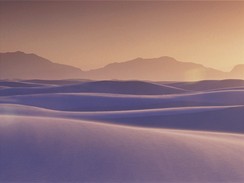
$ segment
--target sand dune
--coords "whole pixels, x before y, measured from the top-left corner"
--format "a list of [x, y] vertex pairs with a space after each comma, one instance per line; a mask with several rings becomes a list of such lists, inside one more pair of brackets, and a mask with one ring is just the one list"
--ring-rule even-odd
[[22, 81], [6, 81], [2, 80], [2, 82], [0, 79], [0, 86], [12, 87], [16, 88], [14, 87], [23, 87], [21, 88], [30, 87], [37, 87], [44, 86], [40, 84], [30, 83]]
[[[64, 80], [62, 84], [62, 80], [58, 81], [43, 82], [42, 80], [37, 80], [37, 84], [38, 82], [44, 83], [48, 83], [48, 86], [43, 86], [32, 88], [28, 90], [24, 87], [13, 88], [9, 88], [4, 90], [0, 90], [0, 96], [23, 95], [31, 94], [52, 93], [105, 93], [122, 94], [145, 95], [153, 95], [170, 94], [185, 93], [186, 90], [171, 86], [164, 85], [160, 85], [148, 82], [140, 81], [91, 81], [89, 82], [85, 81], [81, 81], [78, 83], [74, 83], [78, 81], [69, 81], [73, 84], [67, 84], [68, 81]], [[49, 85], [52, 84], [58, 84], [56, 85]], [[21, 86], [21, 83], [18, 84]], [[32, 82], [34, 81], [29, 81]]]
[[227, 88], [233, 88], [244, 87], [244, 80], [233, 80], [230, 79], [226, 80], [208, 80], [193, 82], [180, 82], [168, 83], [169, 85], [177, 87], [188, 90], [197, 91], [215, 90], [217, 90]]
[[[244, 105], [244, 90], [220, 90], [222, 91], [201, 92], [189, 93], [185, 94], [165, 95], [133, 95], [113, 94], [91, 93], [56, 93], [46, 94], [24, 95], [19, 95], [4, 97], [0, 97], [0, 103], [7, 103], [28, 105], [50, 109], [68, 111], [89, 111], [128, 110], [142, 109], [163, 108], [173, 107], [192, 106], [207, 106], [230, 105]], [[32, 90], [31, 88], [26, 91]]]
[[[68, 93], [86, 84], [85, 89], [90, 87], [94, 89], [119, 91], [120, 89], [125, 91], [126, 87], [131, 86], [130, 91], [137, 93], [142, 89], [136, 85], [151, 87], [156, 85], [148, 84], [144, 82], [134, 82], [105, 81], [101, 82], [90, 82], [78, 84], [67, 85], [56, 87], [42, 87], [47, 91], [52, 93], [34, 94], [29, 94], [9, 96], [4, 96], [0, 97], [1, 114], [10, 114], [17, 113], [21, 115], [30, 115], [39, 114], [39, 116], [48, 116], [64, 118], [92, 120], [98, 120], [104, 122], [115, 123], [148, 127], [200, 130], [233, 132], [244, 133], [244, 125], [243, 121], [244, 117], [244, 90], [240, 89], [223, 90], [196, 92], [190, 92], [177, 94], [157, 95], [125, 94], [97, 93]], [[40, 87], [31, 87], [25, 88], [13, 87], [12, 89], [19, 93], [20, 89], [27, 92], [40, 89]], [[62, 92], [70, 91], [66, 93], [54, 93], [53, 88], [63, 88]]]
[[131, 82], [109, 81], [96, 82], [88, 81], [56, 81], [30, 80], [9, 82], [3, 81], [0, 92], [0, 182], [172, 182], [176, 183], [181, 182], [244, 182], [244, 134], [244, 91], [241, 86], [226, 86], [222, 88], [203, 91], [193, 91], [166, 83], [160, 85], [147, 82], [129, 81]]
[[0, 137], [1, 147], [0, 156], [1, 160], [0, 169], [0, 181], [7, 181], [70, 181], [115, 182], [153, 182], [157, 181], [174, 182], [240, 182], [244, 181], [244, 176], [243, 172], [244, 166], [244, 136], [219, 133], [182, 131], [170, 130], [146, 129], [109, 125], [80, 121], [46, 118], [5, 116], [1, 116], [1, 130]]
[[81, 86], [83, 87], [85, 92], [102, 93], [110, 93], [127, 94], [146, 95], [169, 94], [173, 94], [186, 92], [186, 90], [175, 87], [164, 85], [160, 85], [148, 82], [142, 81], [96, 81], [92, 82], [88, 82]]
[[74, 79], [58, 80], [46, 80], [36, 79], [32, 79], [30, 80], [23, 80], [24, 82], [36, 84], [54, 85], [63, 85], [78, 84], [85, 82], [89, 82], [89, 80], [78, 79]]
[[[243, 121], [244, 117], [244, 106], [213, 106], [189, 107], [169, 108], [151, 109], [137, 110], [115, 111], [78, 112], [68, 111], [61, 111], [51, 110], [35, 107], [21, 105], [9, 104], [0, 104], [0, 114], [5, 115], [31, 116], [35, 116], [39, 117], [46, 116], [54, 118], [79, 119], [88, 120], [94, 120], [107, 123], [135, 126], [157, 128], [155, 127], [161, 128], [182, 129], [195, 130], [214, 131], [231, 132], [244, 133], [244, 125]], [[231, 119], [235, 116], [234, 120]]]

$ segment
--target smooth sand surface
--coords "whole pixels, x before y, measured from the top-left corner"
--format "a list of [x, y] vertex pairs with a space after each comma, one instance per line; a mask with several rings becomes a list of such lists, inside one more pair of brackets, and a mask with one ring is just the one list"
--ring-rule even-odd
[[244, 133], [244, 121], [243, 123], [244, 115], [244, 106], [212, 106], [190, 107], [165, 108], [134, 110], [112, 111], [77, 111], [79, 112], [53, 110], [30, 106], [13, 104], [0, 104], [0, 114], [5, 115], [32, 116], [40, 117], [47, 116], [51, 118], [80, 119], [81, 120], [100, 121], [100, 122], [135, 126], [156, 128], [186, 129], [191, 130], [217, 131], [222, 132], [229, 132]]
[[150, 182], [156, 181], [175, 182], [244, 182], [244, 177], [243, 171], [244, 167], [244, 136], [236, 134], [184, 131], [161, 129], [151, 129], [128, 127], [91, 122], [43, 117], [31, 117], [7, 116], [1, 115], [1, 127], [0, 140], [1, 148], [0, 181], [84, 181], [107, 182], [139, 182], [143, 181]]

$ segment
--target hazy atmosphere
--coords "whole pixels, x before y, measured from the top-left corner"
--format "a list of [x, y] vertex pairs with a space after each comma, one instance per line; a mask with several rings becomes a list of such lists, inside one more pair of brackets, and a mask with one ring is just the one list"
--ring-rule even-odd
[[230, 71], [234, 65], [240, 64], [244, 64], [244, 2], [0, 2], [0, 22], [1, 26], [0, 39], [0, 52], [16, 51], [19, 50], [24, 52], [37, 54], [56, 62], [76, 66], [83, 70], [87, 70], [101, 67], [112, 62], [119, 62], [133, 59], [137, 57], [150, 58], [165, 56], [170, 56], [182, 61], [186, 61], [198, 63], [226, 71]]

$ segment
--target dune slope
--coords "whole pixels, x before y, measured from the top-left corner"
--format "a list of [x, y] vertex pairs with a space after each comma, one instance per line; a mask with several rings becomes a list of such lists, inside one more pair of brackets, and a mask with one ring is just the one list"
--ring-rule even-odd
[[[92, 81], [88, 82], [84, 81], [79, 81], [79, 83], [75, 83], [75, 81], [65, 81], [67, 80], [61, 81], [53, 81], [45, 82], [41, 80], [34, 81], [28, 81], [31, 82], [49, 83], [49, 84], [49, 85], [32, 88], [27, 90], [24, 86], [16, 88], [17, 84], [15, 82], [15, 87], [0, 90], [0, 96], [26, 95], [30, 94], [65, 93], [106, 93], [121, 94], [144, 95], [154, 95], [171, 94], [175, 94], [184, 93], [188, 90], [181, 89], [173, 86], [161, 85], [153, 83], [141, 81]], [[20, 82], [18, 86], [23, 85]], [[34, 85], [38, 84], [28, 83]], [[52, 86], [51, 84], [57, 84]], [[8, 81], [4, 83], [9, 83]], [[70, 82], [70, 84], [66, 83]]]
[[145, 129], [101, 124], [82, 121], [67, 120], [55, 118], [52, 119], [48, 118], [6, 116], [2, 115], [0, 125], [0, 156], [1, 160], [0, 169], [0, 181], [50, 181], [54, 182], [69, 181], [117, 182], [140, 182], [144, 181], [151, 182], [155, 181], [162, 182], [240, 182], [244, 181], [244, 176], [243, 172], [244, 166], [244, 136], [218, 133], [182, 131], [171, 130]]
[[244, 105], [244, 90], [222, 90], [220, 91], [204, 92], [200, 92], [183, 94], [161, 95], [132, 95], [114, 94], [92, 93], [50, 93], [30, 95], [18, 95], [12, 96], [0, 97], [0, 103], [7, 103], [28, 105], [50, 109], [68, 111], [106, 111], [127, 110], [144, 109], [161, 108], [189, 106], [214, 106], [237, 105]]
[[244, 106], [218, 106], [196, 107], [163, 108], [154, 109], [132, 110], [116, 111], [76, 112], [51, 110], [42, 108], [22, 105], [10, 104], [0, 104], [0, 114], [5, 115], [28, 116], [35, 116], [40, 117], [47, 116], [51, 118], [79, 119], [87, 120], [94, 121], [92, 120], [99, 121], [105, 123], [109, 123], [125, 125], [145, 127], [160, 128], [183, 129], [193, 130], [212, 131], [229, 132], [244, 133], [244, 112]]

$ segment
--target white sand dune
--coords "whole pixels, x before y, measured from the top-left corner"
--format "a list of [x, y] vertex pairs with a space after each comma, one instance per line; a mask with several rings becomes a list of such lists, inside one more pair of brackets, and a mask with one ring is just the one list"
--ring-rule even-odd
[[[24, 95], [30, 94], [53, 93], [106, 93], [121, 94], [144, 95], [153, 95], [172, 94], [185, 93], [187, 90], [182, 89], [171, 86], [157, 84], [148, 82], [140, 81], [91, 81], [89, 82], [85, 81], [81, 81], [78, 83], [72, 83], [78, 81], [69, 81], [63, 80], [58, 81], [51, 81], [46, 83], [57, 83], [59, 85], [50, 85], [50, 84], [26, 90], [26, 87], [13, 88], [9, 88], [4, 90], [0, 90], [0, 96]], [[33, 81], [39, 83], [37, 82], [45, 83], [45, 82], [41, 80]], [[73, 84], [67, 84], [69, 82]], [[18, 84], [21, 86], [21, 83]]]
[[0, 80], [0, 86], [12, 87], [16, 88], [17, 87], [25, 88], [26, 87], [35, 87], [46, 86], [41, 84], [30, 83], [22, 81], [10, 81]]
[[179, 82], [167, 83], [168, 85], [177, 87], [188, 90], [197, 91], [217, 90], [218, 90], [226, 88], [233, 88], [244, 87], [244, 80], [240, 80], [228, 79], [226, 80], [206, 80], [194, 82]]
[[5, 86], [0, 86], [0, 90], [9, 88], [11, 87]]
[[72, 92], [95, 93], [108, 93], [121, 94], [142, 95], [153, 95], [170, 94], [184, 93], [188, 90], [181, 89], [176, 87], [164, 85], [159, 85], [154, 83], [143, 81], [116, 81], [106, 80], [104, 81], [95, 81], [87, 82], [82, 84], [77, 84], [73, 85], [65, 86], [55, 89], [59, 91]]
[[[212, 106], [190, 107], [169, 108], [151, 109], [136, 110], [114, 111], [79, 112], [65, 111], [60, 111], [47, 109], [36, 107], [12, 104], [0, 104], [0, 114], [5, 115], [32, 116], [36, 116], [41, 117], [46, 116], [54, 118], [79, 119], [88, 120], [94, 120], [107, 123], [121, 124], [125, 125], [146, 127], [161, 128], [184, 129], [193, 130], [216, 131], [231, 132], [244, 133], [244, 112], [244, 106]], [[235, 116], [234, 121], [231, 117]]]
[[90, 93], [56, 93], [46, 94], [24, 95], [18, 95], [12, 96], [0, 97], [0, 103], [8, 103], [17, 104], [28, 105], [50, 109], [68, 111], [104, 111], [129, 110], [144, 109], [161, 108], [189, 106], [205, 106], [240, 105], [244, 105], [244, 90], [220, 90], [222, 91], [200, 92], [183, 94], [161, 95], [134, 95], [112, 94]]
[[121, 118], [128, 117], [146, 116], [163, 115], [173, 115], [191, 113], [196, 113], [208, 111], [213, 111], [226, 109], [233, 108], [243, 108], [244, 106], [239, 105], [235, 106], [212, 106], [190, 107], [168, 108], [149, 109], [135, 110], [110, 111], [97, 111], [80, 112], [60, 111], [41, 108], [37, 107], [29, 106], [14, 104], [0, 104], [0, 114], [7, 114], [12, 115], [16, 114], [21, 115], [37, 115], [41, 117], [42, 116], [46, 114], [49, 116], [51, 115], [55, 117], [65, 117], [64, 113], [65, 114], [70, 117], [77, 116], [75, 115], [82, 117], [100, 117], [104, 116], [111, 117], [117, 117]]
[[0, 142], [1, 147], [0, 156], [1, 161], [0, 168], [0, 182], [13, 181], [28, 181], [32, 182], [37, 181], [53, 181], [102, 182], [194, 182], [244, 182], [244, 177], [243, 171], [244, 167], [244, 136], [235, 134], [183, 131], [171, 130], [147, 129], [101, 124], [93, 122], [79, 121], [50, 118], [46, 118], [11, 116], [7, 116], [1, 115]]
[[[192, 84], [187, 84], [183, 87], [166, 82], [160, 85], [148, 82], [130, 81], [123, 82], [119, 81], [96, 81], [58, 80], [49, 81], [41, 80], [27, 80], [25, 81], [4, 81], [0, 82], [0, 182], [151, 182], [170, 182], [175, 183], [190, 182], [207, 183], [224, 182], [228, 183], [233, 182], [239, 183], [244, 182], [244, 91], [238, 80], [232, 84], [228, 81], [222, 82], [214, 81], [217, 87], [210, 81]], [[192, 91], [207, 85], [206, 90]]]
[[46, 80], [36, 79], [33, 79], [29, 80], [21, 80], [28, 83], [38, 84], [51, 85], [57, 86], [60, 85], [65, 85], [78, 84], [82, 83], [89, 82], [89, 80], [79, 79], [74, 79], [58, 80]]

